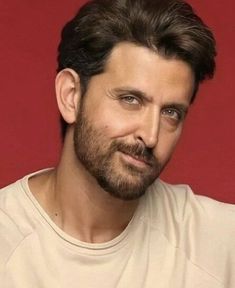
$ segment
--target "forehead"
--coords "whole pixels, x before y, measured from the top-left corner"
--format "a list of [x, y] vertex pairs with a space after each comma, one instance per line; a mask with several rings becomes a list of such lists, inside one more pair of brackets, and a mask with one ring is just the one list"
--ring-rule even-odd
[[[107, 61], [103, 75], [103, 80], [113, 86], [122, 86], [131, 87], [139, 90], [152, 97], [163, 96], [172, 97], [181, 101], [189, 102], [193, 93], [194, 85], [194, 76], [191, 67], [185, 62], [181, 60], [173, 58], [168, 59], [162, 56], [150, 49], [145, 47], [139, 46], [129, 43], [120, 43], [113, 49], [111, 54]], [[168, 99], [172, 101], [174, 99]]]

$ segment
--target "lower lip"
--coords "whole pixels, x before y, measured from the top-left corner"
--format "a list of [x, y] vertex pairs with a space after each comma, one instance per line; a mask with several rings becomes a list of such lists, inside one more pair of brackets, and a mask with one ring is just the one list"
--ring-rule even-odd
[[145, 168], [149, 165], [143, 161], [139, 160], [136, 159], [129, 155], [122, 152], [121, 151], [122, 158], [123, 158], [125, 162], [127, 162], [132, 165], [140, 168]]

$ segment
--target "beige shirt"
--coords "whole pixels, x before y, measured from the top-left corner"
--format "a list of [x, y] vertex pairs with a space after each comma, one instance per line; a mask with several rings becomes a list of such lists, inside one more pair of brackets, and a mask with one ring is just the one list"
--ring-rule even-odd
[[141, 199], [140, 204], [133, 218], [125, 230], [117, 237], [111, 241], [100, 244], [91, 244], [82, 242], [69, 236], [55, 225], [36, 200], [30, 191], [28, 185], [29, 175], [0, 191], [0, 288], [7, 288], [99, 288], [144, 288], [217, 288], [222, 287], [235, 288], [235, 209], [233, 205], [220, 203], [202, 196], [195, 196], [187, 185], [170, 185], [158, 180], [152, 185]]

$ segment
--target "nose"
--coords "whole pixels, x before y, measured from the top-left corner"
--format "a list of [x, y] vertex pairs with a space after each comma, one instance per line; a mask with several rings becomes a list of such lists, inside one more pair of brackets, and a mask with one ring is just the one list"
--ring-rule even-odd
[[153, 149], [157, 144], [159, 136], [160, 124], [160, 112], [156, 107], [150, 110], [146, 110], [144, 114], [139, 119], [139, 123], [138, 128], [136, 131], [136, 138], [144, 143], [146, 147], [151, 148]]

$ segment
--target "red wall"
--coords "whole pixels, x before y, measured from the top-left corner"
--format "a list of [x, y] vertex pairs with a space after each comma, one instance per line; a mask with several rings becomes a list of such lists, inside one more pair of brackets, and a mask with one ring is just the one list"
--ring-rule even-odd
[[[58, 117], [54, 92], [54, 81], [56, 66], [56, 49], [59, 38], [59, 31], [66, 20], [73, 15], [77, 8], [83, 1], [52, 1], [10, 0], [0, 2], [0, 93], [1, 97], [0, 112], [0, 129], [1, 133], [0, 150], [0, 186], [3, 186], [30, 172], [46, 167], [55, 165], [58, 160], [60, 145]], [[235, 4], [230, 0], [226, 1], [192, 0], [190, 2], [214, 31], [218, 42], [217, 73], [213, 81], [209, 82], [202, 86], [196, 102], [193, 106], [189, 114], [181, 142], [172, 161], [164, 173], [163, 178], [175, 183], [187, 183], [191, 185], [196, 193], [203, 194], [226, 202], [235, 203], [235, 183], [234, 179], [235, 161], [234, 111], [235, 103], [233, 79], [233, 70], [235, 66], [235, 59], [233, 54], [235, 50], [235, 32], [234, 15]]]

